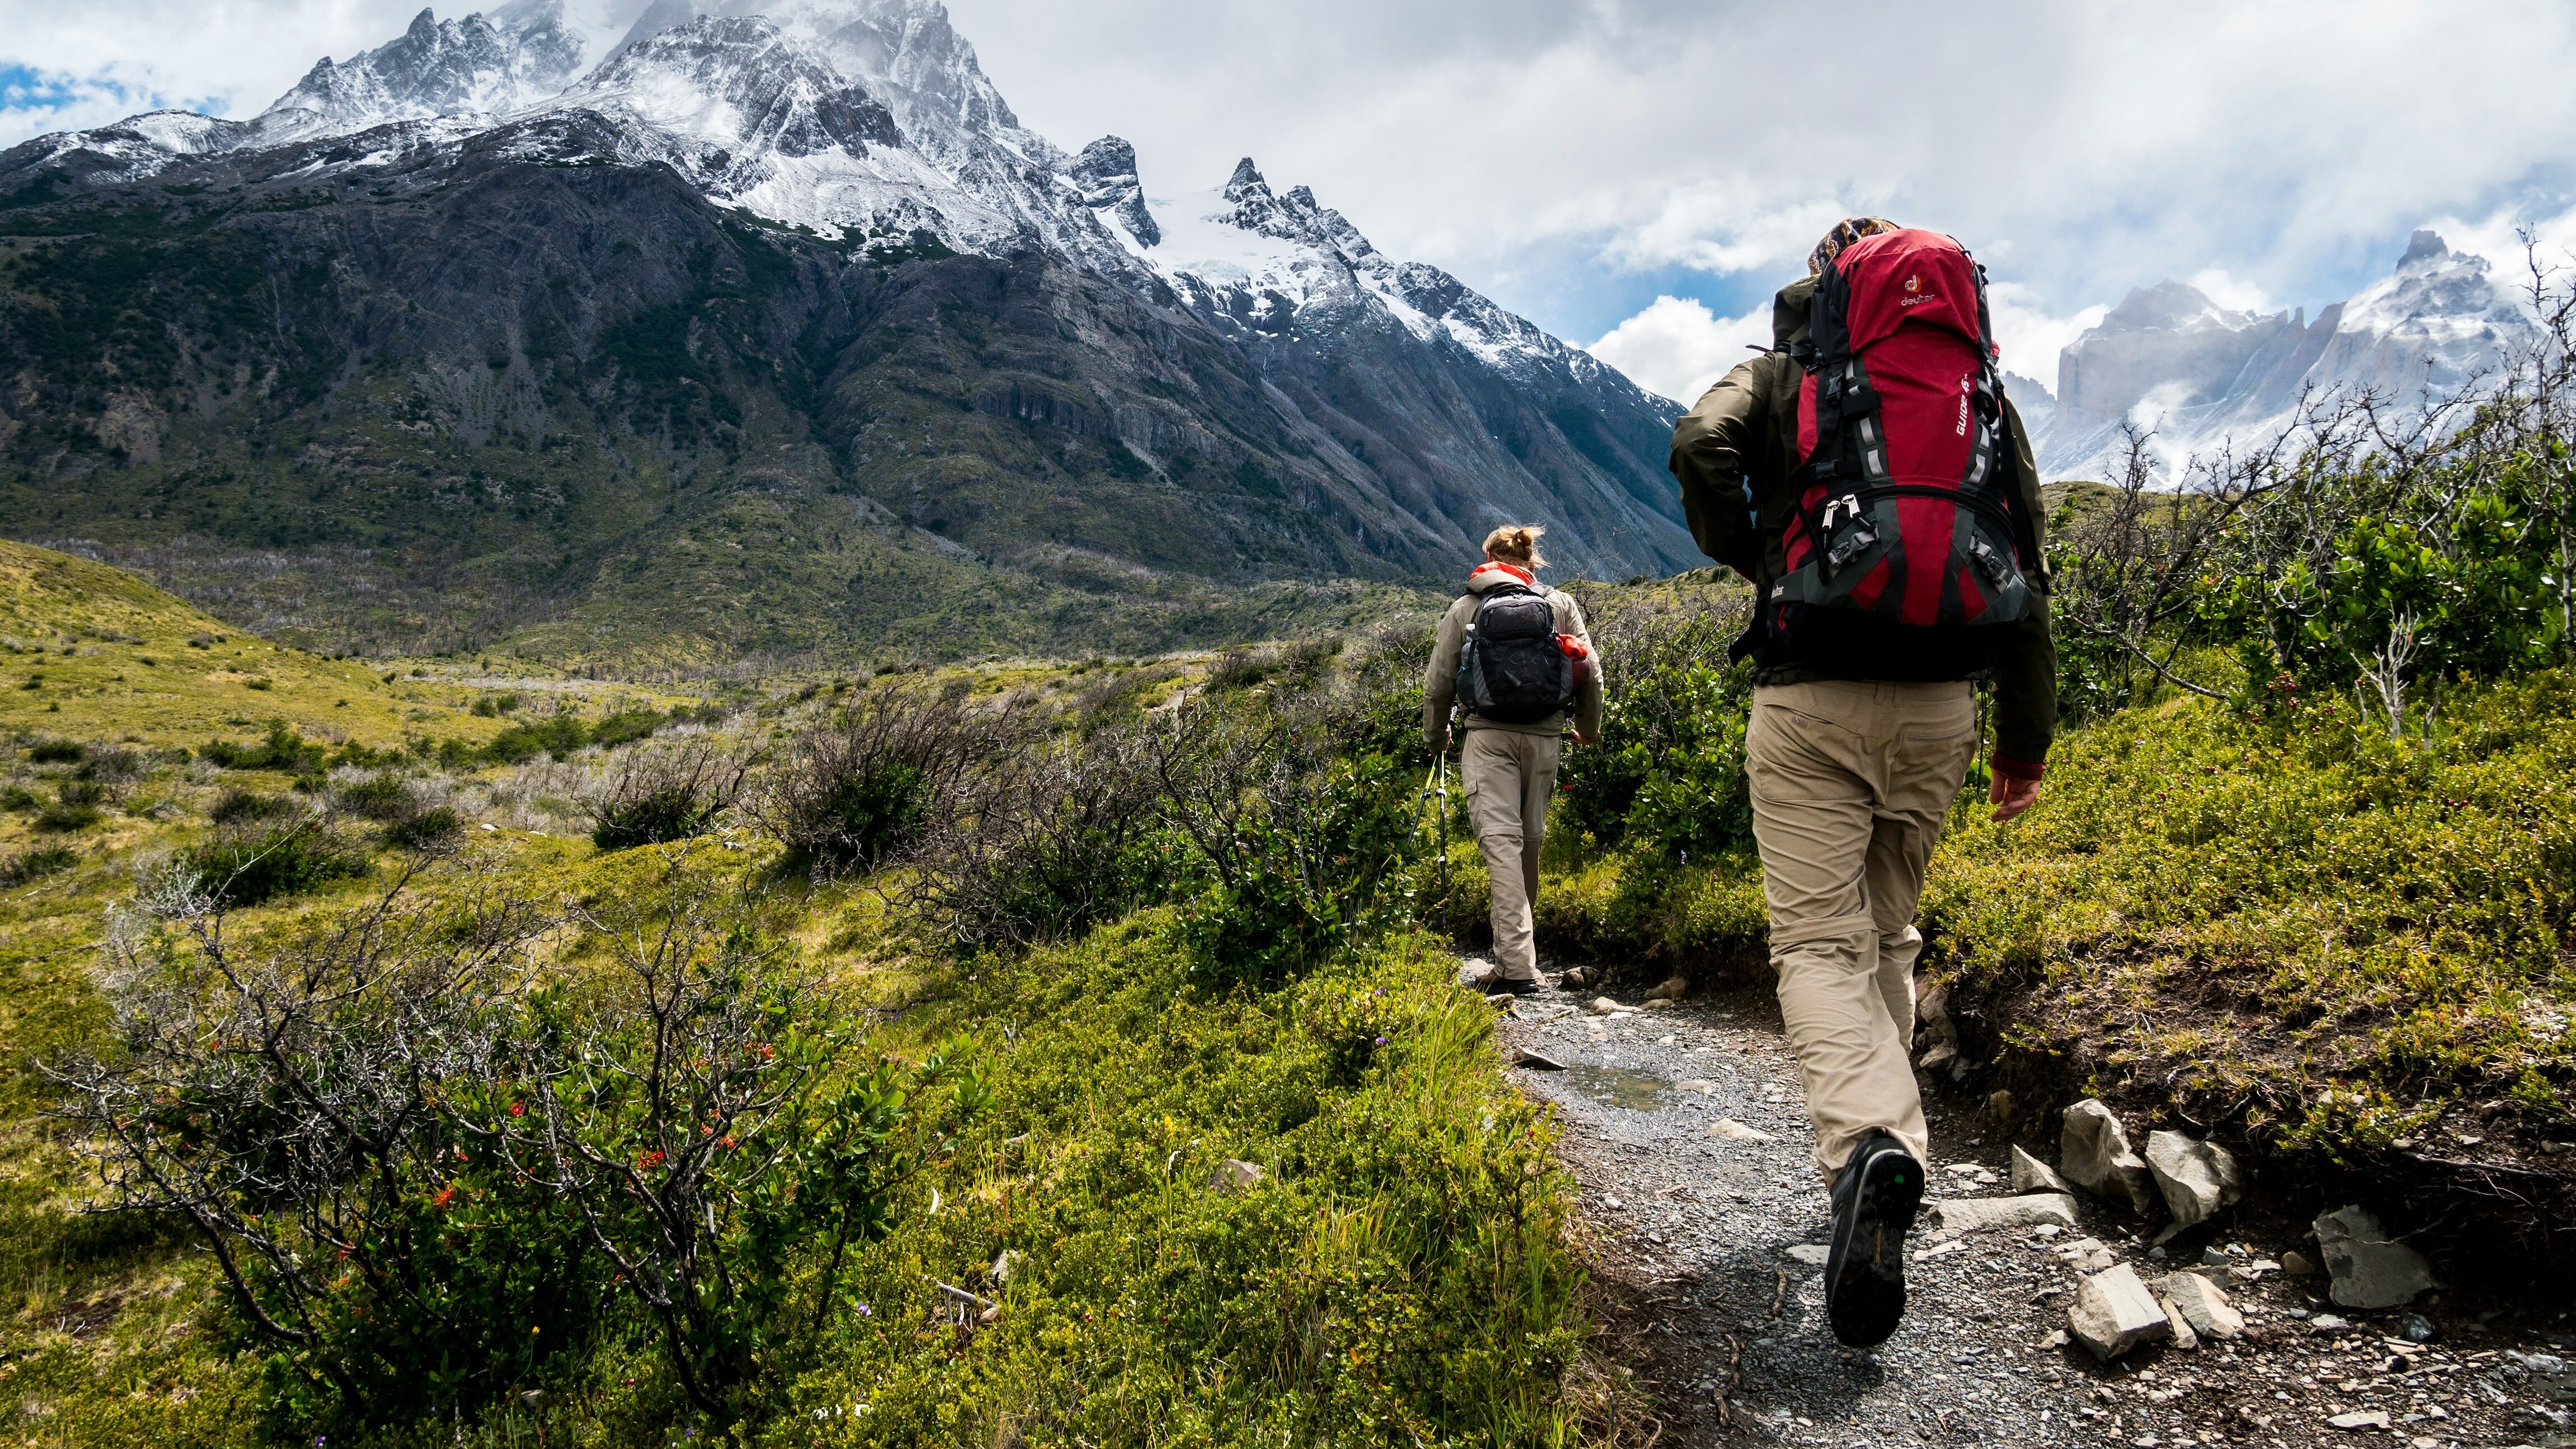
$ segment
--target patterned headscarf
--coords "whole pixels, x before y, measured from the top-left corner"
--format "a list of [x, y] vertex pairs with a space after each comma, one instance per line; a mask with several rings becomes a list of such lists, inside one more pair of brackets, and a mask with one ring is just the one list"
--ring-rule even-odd
[[1829, 230], [1812, 251], [1809, 260], [1809, 274], [1819, 274], [1846, 247], [1862, 238], [1900, 229], [1896, 223], [1881, 217], [1860, 216], [1844, 219]]

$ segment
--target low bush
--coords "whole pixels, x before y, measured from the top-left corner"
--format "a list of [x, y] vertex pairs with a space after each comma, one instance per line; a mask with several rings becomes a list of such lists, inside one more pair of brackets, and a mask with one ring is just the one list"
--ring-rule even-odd
[[69, 869], [79, 861], [77, 853], [66, 847], [42, 847], [0, 860], [0, 886], [17, 887]]
[[[178, 871], [135, 900], [111, 947], [123, 1050], [54, 1065], [85, 1154], [122, 1207], [180, 1220], [207, 1247], [230, 1293], [242, 1342], [263, 1347], [273, 1435], [320, 1441], [373, 1428], [438, 1439], [635, 1336], [656, 1342], [695, 1422], [721, 1429], [758, 1404], [764, 1378], [809, 1360], [816, 1328], [843, 1305], [838, 1282], [851, 1256], [893, 1225], [891, 1191], [921, 1152], [984, 1106], [988, 1094], [961, 1043], [908, 1070], [866, 1058], [814, 977], [762, 929], [760, 904], [713, 862], [673, 857], [651, 876], [607, 889], [564, 917], [541, 910], [492, 876], [438, 898], [396, 892], [248, 948], [224, 926], [223, 902]], [[557, 940], [583, 968], [540, 970]]]
[[87, 757], [86, 746], [74, 741], [45, 740], [30, 746], [27, 751], [28, 760], [35, 763], [66, 763], [77, 764]]
[[67, 833], [85, 829], [99, 822], [103, 817], [101, 806], [107, 798], [106, 790], [94, 781], [66, 780], [57, 787], [57, 799], [39, 810], [33, 823], [36, 830], [55, 833]]
[[925, 840], [908, 886], [910, 904], [942, 937], [970, 950], [1073, 939], [1165, 894], [1177, 870], [1172, 839], [1163, 834], [1153, 762], [1158, 740], [1132, 729], [1114, 728], [1077, 738], [1044, 742], [1006, 757], [970, 778], [955, 805]]
[[741, 755], [728, 746], [700, 736], [667, 749], [629, 752], [612, 764], [606, 782], [588, 804], [593, 818], [592, 841], [602, 852], [679, 841], [707, 832], [740, 797], [749, 766]]
[[296, 776], [318, 773], [326, 767], [328, 751], [321, 744], [306, 740], [282, 721], [271, 722], [267, 735], [258, 744], [242, 745], [220, 740], [210, 741], [198, 751], [199, 757], [227, 770], [271, 770]]
[[333, 804], [339, 809], [368, 820], [387, 822], [405, 819], [419, 812], [421, 803], [415, 791], [397, 774], [385, 772], [340, 785], [332, 791]]
[[451, 805], [420, 809], [386, 824], [379, 836], [389, 848], [426, 852], [442, 850], [452, 844], [464, 832], [465, 820], [461, 812]]
[[970, 769], [996, 755], [1012, 726], [1007, 717], [973, 710], [962, 694], [896, 684], [876, 688], [789, 741], [748, 802], [756, 821], [785, 846], [789, 869], [826, 875], [880, 865], [914, 846], [931, 827], [936, 807], [955, 790]]
[[179, 863], [201, 880], [208, 898], [224, 908], [245, 907], [366, 875], [372, 867], [364, 851], [324, 820], [310, 817], [283, 824], [253, 823], [243, 827], [220, 829], [214, 840], [181, 853]]
[[303, 808], [290, 799], [228, 787], [209, 810], [209, 818], [218, 825], [238, 825], [250, 822], [298, 817], [303, 813]]

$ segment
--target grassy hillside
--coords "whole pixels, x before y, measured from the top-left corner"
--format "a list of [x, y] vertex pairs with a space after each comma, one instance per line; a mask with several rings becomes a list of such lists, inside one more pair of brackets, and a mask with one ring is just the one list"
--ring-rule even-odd
[[166, 745], [198, 743], [278, 719], [317, 739], [397, 746], [407, 732], [482, 738], [500, 728], [422, 687], [387, 681], [366, 662], [313, 655], [242, 632], [176, 600], [125, 571], [69, 555], [0, 539], [0, 679], [0, 733]]

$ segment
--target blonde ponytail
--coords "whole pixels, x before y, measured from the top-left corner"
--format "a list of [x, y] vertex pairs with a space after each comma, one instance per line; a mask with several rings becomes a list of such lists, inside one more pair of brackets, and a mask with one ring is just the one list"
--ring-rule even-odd
[[1543, 567], [1546, 561], [1537, 552], [1538, 539], [1547, 531], [1541, 525], [1507, 525], [1493, 530], [1484, 541], [1484, 549], [1490, 558], [1531, 569]]

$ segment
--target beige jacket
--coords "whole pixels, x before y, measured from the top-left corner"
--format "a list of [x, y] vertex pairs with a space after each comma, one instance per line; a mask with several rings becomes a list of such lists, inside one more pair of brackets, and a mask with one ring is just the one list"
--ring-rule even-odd
[[[1468, 579], [1467, 592], [1450, 606], [1439, 625], [1434, 652], [1425, 674], [1423, 724], [1426, 743], [1436, 752], [1446, 749], [1450, 736], [1450, 715], [1455, 702], [1457, 677], [1464, 636], [1483, 594], [1495, 588], [1524, 581], [1494, 564], [1480, 566]], [[1580, 639], [1592, 656], [1578, 664], [1573, 724], [1586, 739], [1597, 739], [1601, 731], [1604, 699], [1602, 661], [1590, 638], [1583, 614], [1572, 597], [1561, 591], [1549, 591], [1557, 632]], [[1557, 736], [1567, 727], [1567, 716], [1563, 712], [1526, 724], [1500, 722], [1469, 714], [1462, 724], [1466, 730], [1491, 729], [1531, 735]]]

